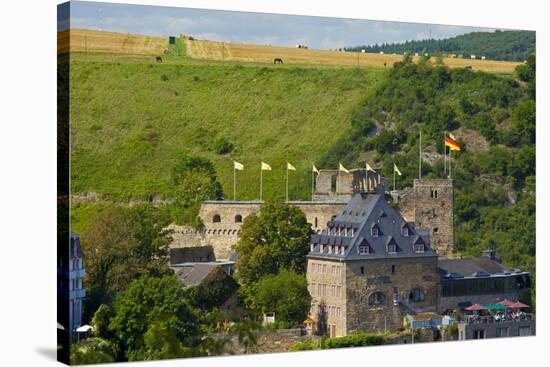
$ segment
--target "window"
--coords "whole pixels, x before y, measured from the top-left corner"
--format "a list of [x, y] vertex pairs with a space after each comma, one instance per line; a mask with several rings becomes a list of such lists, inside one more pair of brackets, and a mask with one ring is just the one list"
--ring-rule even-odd
[[523, 326], [519, 328], [519, 336], [530, 336], [531, 334], [531, 327], [529, 326]]
[[391, 243], [387, 245], [387, 252], [390, 254], [395, 254], [396, 252], [396, 247], [395, 243]]
[[409, 235], [409, 229], [407, 225], [404, 225], [402, 229], [402, 234], [404, 237], [408, 237]]
[[375, 292], [371, 294], [368, 299], [368, 304], [371, 305], [385, 305], [386, 303], [386, 296], [381, 292]]
[[220, 215], [216, 214], [215, 216], [214, 214], [212, 221], [213, 223], [217, 223], [221, 222], [221, 218]]
[[438, 197], [438, 192], [437, 190], [432, 188], [430, 194], [431, 198], [437, 199]]
[[379, 235], [379, 228], [377, 224], [374, 224], [372, 228], [371, 229], [371, 235], [374, 237], [378, 237]]
[[314, 227], [316, 227], [317, 229], [318, 225], [318, 219], [316, 216], [314, 219]]
[[412, 289], [409, 295], [409, 301], [412, 302], [421, 302], [425, 300], [425, 294], [423, 290], [419, 288]]
[[359, 254], [362, 255], [368, 255], [370, 252], [370, 247], [367, 245], [360, 245], [359, 248]]
[[485, 337], [485, 330], [474, 330], [473, 337], [473, 339], [484, 339]]
[[234, 219], [235, 221], [235, 223], [242, 223], [242, 215], [238, 214], [239, 215], [236, 215]]
[[391, 265], [391, 273], [394, 274], [395, 274], [396, 268], [396, 266], [395, 265]]
[[425, 245], [421, 243], [417, 243], [414, 245], [414, 249], [415, 253], [424, 253], [425, 249], [424, 246]]
[[361, 266], [360, 269], [360, 273], [363, 274], [364, 274], [364, 266]]
[[498, 327], [500, 328], [496, 328], [496, 336], [497, 338], [502, 337], [508, 337], [508, 328], [504, 327]]

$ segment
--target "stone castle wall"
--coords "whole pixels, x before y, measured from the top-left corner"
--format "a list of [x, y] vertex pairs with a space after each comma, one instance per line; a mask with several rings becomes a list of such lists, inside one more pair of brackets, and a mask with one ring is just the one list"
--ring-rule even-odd
[[433, 248], [437, 251], [439, 255], [444, 257], [452, 254], [454, 246], [454, 197], [453, 184], [451, 179], [424, 179], [420, 180], [416, 179], [413, 186], [414, 198], [414, 220], [418, 228], [428, 228], [430, 231], [430, 240]]
[[[417, 257], [411, 258], [392, 258], [349, 262], [346, 266], [346, 284], [347, 312], [346, 317], [348, 334], [355, 331], [378, 332], [386, 330], [390, 331], [402, 328], [403, 324], [403, 317], [411, 312], [403, 304], [394, 305], [393, 300], [394, 292], [400, 300], [408, 303], [417, 310], [425, 312], [436, 311], [439, 285], [439, 276], [437, 270], [437, 256], [421, 258]], [[415, 287], [423, 290], [426, 298], [421, 302], [409, 302], [409, 294]], [[369, 305], [369, 296], [377, 291], [383, 293], [386, 299], [385, 304], [379, 305]], [[362, 275], [361, 266], [364, 272]]]
[[[216, 259], [228, 259], [233, 252], [232, 247], [237, 243], [241, 225], [245, 218], [251, 214], [259, 212], [262, 204], [260, 201], [207, 201], [202, 204], [199, 215], [203, 222], [204, 228], [201, 232], [187, 226], [172, 225], [168, 227], [174, 231], [172, 247], [182, 247], [211, 245], [214, 249]], [[309, 202], [289, 202], [289, 205], [299, 207], [304, 213], [308, 222], [316, 232], [325, 227], [327, 223], [345, 207], [346, 203], [341, 201], [333, 202]]]
[[[423, 179], [414, 181], [414, 187], [400, 192], [394, 196], [401, 213], [406, 220], [416, 223], [416, 228], [429, 228], [432, 247], [443, 257], [452, 254], [454, 243], [453, 213], [454, 205], [452, 181], [445, 179]], [[199, 246], [212, 245], [217, 259], [228, 259], [233, 252], [232, 246], [237, 243], [242, 222], [248, 215], [259, 212], [263, 201], [206, 201], [201, 206], [199, 214], [204, 224], [204, 229], [199, 232], [189, 227], [172, 225], [174, 241], [172, 247]], [[342, 210], [353, 193], [364, 189], [375, 190], [382, 190], [385, 184], [378, 185], [378, 174], [357, 169], [348, 174], [334, 170], [321, 170], [317, 178], [315, 197], [315, 201], [293, 201], [288, 204], [301, 208], [315, 232], [319, 232], [326, 227], [327, 223]], [[331, 191], [331, 181], [336, 174], [337, 190]]]

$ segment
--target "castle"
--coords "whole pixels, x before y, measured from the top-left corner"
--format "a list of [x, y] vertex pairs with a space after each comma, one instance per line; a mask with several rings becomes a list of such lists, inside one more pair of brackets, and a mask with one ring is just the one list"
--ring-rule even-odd
[[[477, 259], [451, 259], [454, 245], [454, 195], [452, 179], [415, 179], [412, 187], [399, 191], [386, 191], [387, 184], [380, 173], [354, 168], [348, 172], [333, 170], [319, 170], [311, 201], [288, 201], [289, 205], [300, 207], [313, 229], [307, 261], [306, 277], [312, 301], [310, 311], [313, 328], [332, 337], [347, 335], [356, 331], [384, 331], [402, 328], [404, 316], [427, 312], [449, 313], [475, 303], [490, 304], [505, 299], [530, 301], [531, 275], [518, 269], [505, 269], [491, 251]], [[260, 211], [263, 201], [220, 201], [203, 201], [199, 214], [205, 226], [199, 231], [183, 227], [174, 227], [175, 246], [212, 246], [216, 260], [235, 260], [233, 246], [238, 240], [242, 223], [247, 216]]]
[[[454, 203], [452, 179], [416, 179], [412, 188], [390, 193], [399, 210], [407, 221], [414, 222], [417, 227], [429, 229], [433, 247], [441, 257], [452, 254], [454, 243], [453, 218]], [[297, 206], [302, 210], [315, 233], [321, 232], [328, 222], [336, 217], [356, 193], [368, 192], [386, 195], [386, 181], [380, 173], [361, 169], [351, 169], [348, 173], [336, 170], [320, 169], [316, 179], [312, 201], [289, 201], [288, 205]], [[263, 201], [245, 201], [216, 200], [202, 202], [199, 215], [204, 225], [202, 230], [196, 231], [187, 227], [172, 226], [175, 241], [173, 246], [212, 246], [217, 259], [230, 259], [232, 252], [232, 246], [237, 242], [243, 220], [248, 215], [259, 212]]]

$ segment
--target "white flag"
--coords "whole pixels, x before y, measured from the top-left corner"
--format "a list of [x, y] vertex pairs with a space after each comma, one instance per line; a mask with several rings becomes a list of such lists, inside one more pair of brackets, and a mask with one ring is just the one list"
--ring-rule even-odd
[[376, 174], [376, 171], [367, 163], [366, 162], [366, 167], [367, 171], [375, 172]]
[[319, 174], [319, 171], [313, 163], [312, 167], [312, 171], [315, 173]]
[[296, 169], [293, 165], [288, 162], [287, 163], [287, 170], [291, 170], [296, 171]]
[[452, 134], [450, 133], [448, 134], [450, 138], [456, 141], [457, 140], [455, 136]]
[[244, 165], [236, 161], [234, 161], [234, 169], [239, 170], [243, 171], [242, 170], [244, 169]]
[[400, 171], [394, 162], [394, 172], [395, 172], [400, 176], [402, 175]]
[[269, 164], [265, 163], [262, 160], [261, 165], [261, 170], [266, 170], [271, 171], [272, 168], [271, 167]]
[[349, 169], [348, 171], [340, 162], [339, 164], [339, 171], [342, 171], [346, 173], [349, 173]]

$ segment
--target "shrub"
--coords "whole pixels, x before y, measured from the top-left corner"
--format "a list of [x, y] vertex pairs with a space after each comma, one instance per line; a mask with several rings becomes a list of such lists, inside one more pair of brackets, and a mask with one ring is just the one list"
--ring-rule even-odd
[[214, 151], [218, 154], [222, 155], [230, 153], [233, 149], [234, 145], [224, 137], [217, 137], [214, 142], [213, 145]]
[[169, 79], [169, 78], [166, 74], [162, 74], [161, 76], [161, 80], [164, 81], [168, 81]]
[[386, 342], [384, 336], [376, 334], [371, 334], [362, 332], [358, 332], [351, 335], [342, 337], [336, 338], [327, 339], [326, 343], [326, 347], [330, 349], [337, 348], [355, 347], [362, 346], [382, 345]]

